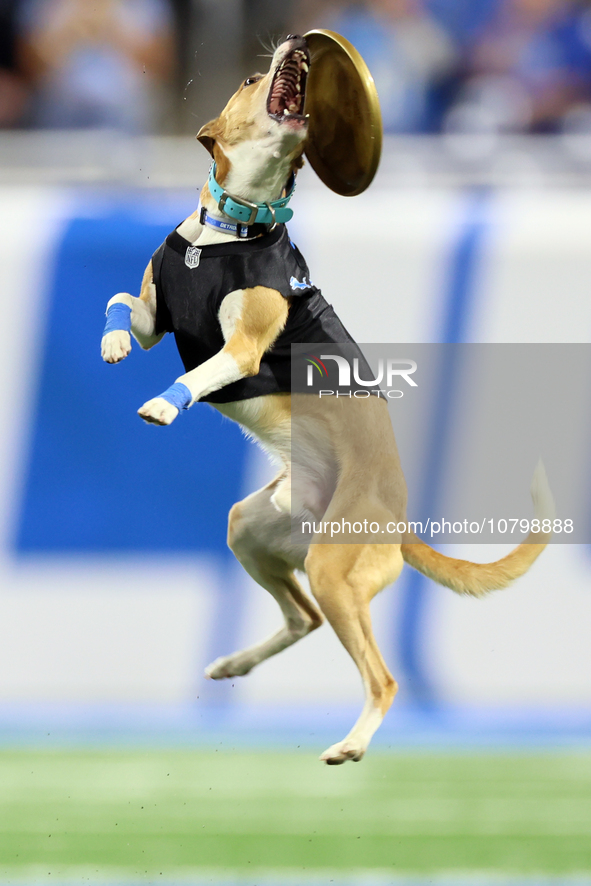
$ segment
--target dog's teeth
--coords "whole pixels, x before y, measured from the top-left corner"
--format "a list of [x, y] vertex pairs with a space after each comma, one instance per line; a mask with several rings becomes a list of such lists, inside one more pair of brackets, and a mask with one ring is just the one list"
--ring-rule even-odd
[[289, 115], [289, 112], [287, 108], [285, 108], [283, 112], [283, 115]]
[[301, 87], [299, 82], [297, 83], [296, 84], [296, 90], [299, 94], [301, 91]]
[[307, 63], [303, 61], [301, 63], [301, 69], [307, 72], [309, 71], [309, 67]]

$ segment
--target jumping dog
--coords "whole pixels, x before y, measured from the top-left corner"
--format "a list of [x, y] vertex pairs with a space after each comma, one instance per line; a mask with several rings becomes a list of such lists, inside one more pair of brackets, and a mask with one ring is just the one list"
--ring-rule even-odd
[[[365, 690], [365, 707], [347, 737], [325, 750], [320, 759], [331, 765], [361, 759], [398, 690], [373, 636], [369, 605], [375, 595], [398, 578], [404, 562], [458, 593], [476, 596], [504, 587], [527, 571], [549, 541], [549, 534], [533, 533], [502, 560], [485, 565], [449, 558], [427, 546], [412, 531], [392, 536], [391, 543], [324, 543], [316, 536], [308, 543], [293, 542], [291, 513], [308, 514], [315, 520], [335, 521], [371, 518], [381, 523], [406, 520], [406, 488], [385, 400], [375, 396], [363, 401], [335, 401], [331, 408], [311, 395], [299, 394], [300, 443], [298, 465], [292, 464], [292, 398], [289, 385], [289, 344], [295, 342], [353, 341], [311, 280], [304, 261], [283, 225], [292, 212], [286, 207], [302, 157], [308, 124], [304, 112], [305, 87], [311, 59], [304, 38], [289, 36], [275, 51], [268, 74], [251, 76], [238, 88], [218, 118], [203, 126], [197, 137], [213, 156], [212, 172], [201, 192], [199, 208], [168, 237], [146, 268], [139, 298], [122, 292], [110, 299], [101, 355], [108, 364], [122, 361], [131, 351], [130, 331], [143, 349], [152, 348], [167, 332], [173, 332], [187, 371], [163, 394], [147, 401], [138, 411], [145, 422], [169, 426], [183, 409], [203, 399], [245, 428], [281, 466], [273, 482], [231, 507], [227, 542], [242, 566], [278, 603], [286, 622], [273, 636], [249, 648], [217, 659], [205, 671], [212, 680], [241, 676], [319, 627], [326, 617], [358, 667]], [[552, 498], [542, 467], [535, 472], [531, 490], [537, 518], [552, 516]], [[294, 573], [306, 572], [315, 603], [303, 590]], [[291, 484], [297, 467], [299, 482]]]

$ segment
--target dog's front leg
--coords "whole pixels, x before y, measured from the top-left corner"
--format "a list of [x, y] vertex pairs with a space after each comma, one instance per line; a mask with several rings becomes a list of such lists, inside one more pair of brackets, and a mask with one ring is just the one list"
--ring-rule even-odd
[[101, 343], [102, 359], [109, 363], [117, 363], [124, 359], [131, 351], [131, 333], [143, 349], [148, 349], [161, 340], [163, 334], [155, 335], [156, 295], [152, 272], [151, 260], [145, 271], [139, 299], [127, 293], [119, 293], [111, 298], [107, 306], [107, 321]]
[[145, 403], [138, 411], [139, 415], [148, 422], [160, 425], [168, 425], [176, 418], [181, 409], [186, 409], [203, 397], [231, 383], [258, 374], [261, 359], [283, 328], [287, 319], [289, 304], [279, 292], [263, 287], [255, 287], [250, 289], [234, 291], [224, 298], [219, 313], [219, 320], [226, 343], [217, 354], [194, 369], [179, 377], [174, 384], [161, 395]]

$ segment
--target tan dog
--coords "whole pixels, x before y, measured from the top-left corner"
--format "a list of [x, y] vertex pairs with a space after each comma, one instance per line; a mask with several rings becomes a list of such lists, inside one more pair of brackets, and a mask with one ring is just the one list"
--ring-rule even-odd
[[[496, 563], [479, 565], [442, 556], [410, 533], [391, 536], [392, 544], [369, 540], [362, 544], [293, 543], [291, 532], [291, 477], [297, 469], [298, 479], [294, 512], [311, 515], [314, 520], [376, 520], [381, 524], [406, 520], [406, 489], [386, 404], [383, 399], [321, 401], [309, 394], [298, 395], [297, 416], [301, 440], [297, 465], [292, 465], [292, 402], [289, 393], [284, 391], [213, 404], [249, 431], [282, 466], [272, 483], [232, 507], [229, 519], [228, 544], [248, 573], [278, 601], [286, 624], [270, 638], [250, 648], [216, 660], [206, 670], [213, 680], [243, 675], [321, 625], [325, 615], [359, 669], [367, 695], [363, 711], [347, 737], [323, 752], [321, 759], [331, 764], [360, 760], [396, 694], [397, 686], [385, 663], [373, 635], [369, 607], [372, 597], [399, 577], [404, 561], [457, 593], [478, 596], [505, 586], [527, 570], [549, 541], [549, 534], [532, 534], [506, 557]], [[204, 127], [198, 137], [215, 157], [217, 183], [241, 200], [264, 204], [280, 198], [293, 171], [300, 166], [307, 124], [301, 113], [309, 58], [303, 39], [290, 37], [275, 52], [268, 75], [248, 78], [217, 119]], [[255, 285], [225, 293], [217, 314], [221, 349], [176, 380], [189, 391], [191, 404], [244, 379], [256, 379], [275, 342], [288, 328], [297, 301], [268, 286]], [[121, 292], [108, 302], [131, 308], [131, 332], [143, 348], [151, 348], [164, 334], [158, 325], [158, 300], [152, 263], [145, 272], [139, 299]], [[198, 251], [237, 241], [237, 236], [203, 223], [206, 214], [219, 221], [228, 220], [205, 185], [200, 196], [204, 210], [195, 213], [179, 226], [178, 234]], [[138, 412], [147, 421], [164, 426], [176, 419], [180, 409], [163, 396], [148, 401]], [[114, 363], [124, 358], [132, 348], [129, 332], [117, 329], [106, 332], [101, 346], [104, 360]], [[531, 485], [537, 518], [551, 517], [553, 506], [543, 469], [538, 470]], [[296, 569], [307, 573], [316, 604], [306, 594], [293, 574]]]

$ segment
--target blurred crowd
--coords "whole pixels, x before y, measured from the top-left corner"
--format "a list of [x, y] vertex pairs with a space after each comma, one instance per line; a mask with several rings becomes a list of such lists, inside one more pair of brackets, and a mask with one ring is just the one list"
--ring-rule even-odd
[[170, 78], [174, 61], [175, 38], [172, 13], [168, 0], [0, 0], [0, 123], [3, 127], [62, 128], [102, 128], [125, 129], [131, 132], [149, 131], [158, 125], [157, 114], [162, 102], [162, 92]]
[[[591, 3], [586, 0], [367, 0], [361, 3], [341, 2], [323, 4], [325, 25], [348, 37], [366, 59], [378, 87], [386, 131], [395, 132], [548, 132], [591, 130]], [[307, 25], [313, 26], [318, 16], [318, 0], [303, 0], [300, 6]]]
[[253, 56], [264, 54], [262, 46], [286, 33], [302, 33], [313, 27], [331, 28], [347, 37], [366, 59], [378, 87], [386, 131], [395, 133], [476, 132], [591, 132], [591, 0], [286, 0], [282, 4], [269, 0], [0, 0], [0, 128], [111, 128], [132, 133], [194, 129], [218, 107], [231, 83], [262, 64]]

